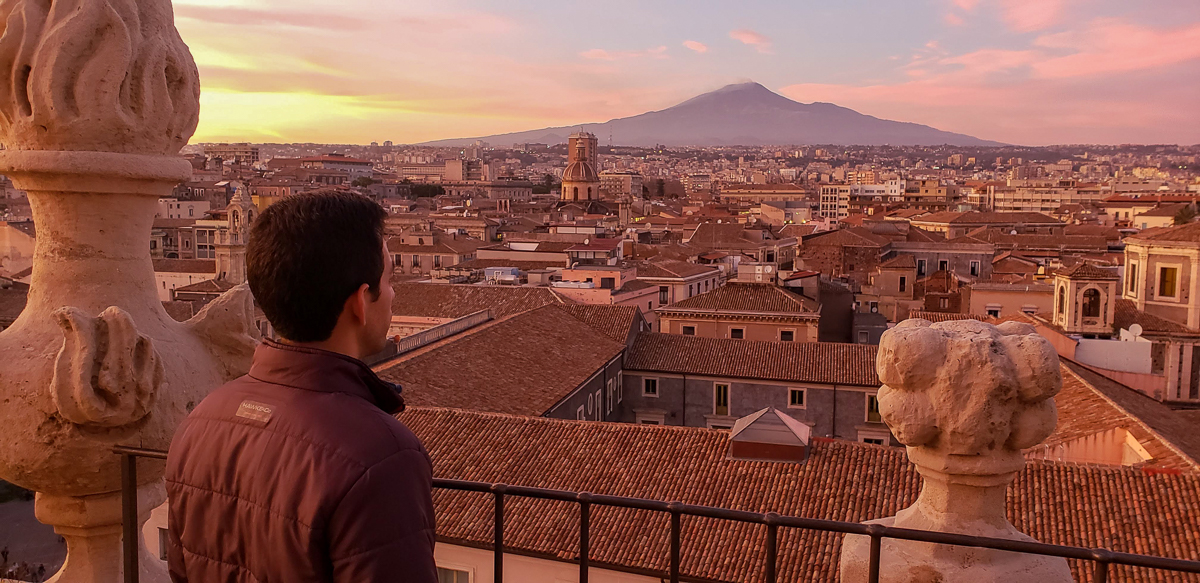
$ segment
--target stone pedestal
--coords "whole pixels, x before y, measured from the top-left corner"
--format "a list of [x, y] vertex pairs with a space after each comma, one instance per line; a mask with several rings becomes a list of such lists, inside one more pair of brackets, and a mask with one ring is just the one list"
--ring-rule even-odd
[[[29, 194], [36, 232], [32, 279], [26, 308], [12, 326], [0, 333], [0, 478], [37, 492], [36, 515], [68, 540], [67, 562], [54, 580], [75, 583], [115, 583], [121, 579], [120, 474], [115, 444], [165, 449], [180, 421], [210, 390], [247, 371], [255, 342], [251, 296], [244, 286], [228, 292], [184, 325], [168, 318], [158, 298], [148, 242], [158, 200], [190, 177], [191, 165], [176, 155], [195, 130], [199, 108], [199, 79], [192, 57], [174, 27], [170, 0], [81, 1], [9, 0], [0, 4], [0, 73], [9, 81], [0, 87], [0, 172]], [[141, 521], [163, 498], [161, 461], [139, 463]], [[156, 557], [142, 561], [142, 581], [166, 581]]]
[[[1024, 464], [1022, 450], [1042, 442], [1055, 428], [1056, 414], [1052, 397], [1062, 388], [1057, 355], [1052, 346], [1029, 326], [1009, 323], [998, 327], [975, 321], [934, 324], [921, 320], [909, 320], [884, 334], [876, 363], [883, 386], [879, 391], [880, 415], [907, 449], [908, 455], [925, 481], [916, 503], [893, 516], [870, 523], [902, 528], [1027, 541], [1033, 540], [1008, 523], [1005, 510], [1006, 490]], [[880, 581], [890, 583], [1012, 583], [1018, 581], [1065, 583], [1073, 580], [1065, 559], [985, 549], [889, 539], [882, 539], [880, 559]], [[846, 535], [842, 548], [840, 573], [842, 583], [868, 582], [870, 554], [870, 537]]]
[[[48, 583], [120, 583], [123, 579], [123, 556], [121, 496], [119, 492], [93, 496], [77, 497], [37, 494], [34, 511], [39, 521], [54, 526], [55, 532], [64, 537], [68, 548], [67, 558], [62, 568]], [[151, 511], [166, 500], [165, 489], [161, 480], [138, 488], [138, 533], [149, 518]], [[140, 581], [151, 583], [167, 583], [169, 577], [160, 559], [150, 554], [139, 536], [139, 567]]]

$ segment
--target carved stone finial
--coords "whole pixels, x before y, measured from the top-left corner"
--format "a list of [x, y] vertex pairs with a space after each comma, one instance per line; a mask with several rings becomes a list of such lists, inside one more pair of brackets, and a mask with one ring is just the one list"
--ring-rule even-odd
[[200, 90], [198, 71], [188, 49], [174, 27], [170, 0], [6, 0], [0, 4], [0, 119], [0, 141], [10, 150], [55, 150], [158, 154], [176, 154], [197, 128]]
[[52, 382], [54, 402], [63, 418], [74, 424], [91, 428], [119, 428], [135, 423], [148, 414], [155, 398], [164, 383], [164, 367], [149, 338], [138, 332], [129, 314], [119, 308], [110, 307], [94, 319], [76, 308], [63, 308], [52, 314], [65, 334], [64, 344], [58, 355]]
[[246, 282], [229, 290], [211, 302], [185, 324], [199, 337], [221, 367], [224, 379], [228, 381], [243, 375], [249, 370], [253, 354], [260, 338], [259, 332], [253, 325], [255, 315], [252, 294]]
[[[907, 320], [882, 336], [876, 367], [883, 385], [878, 392], [880, 413], [925, 480], [917, 501], [894, 517], [871, 522], [897, 527], [1031, 541], [1008, 522], [1005, 510], [1005, 491], [1025, 462], [1022, 451], [1043, 441], [1056, 428], [1057, 414], [1053, 399], [1062, 383], [1057, 354], [1052, 345], [1029, 325], [1008, 322], [999, 327], [973, 320], [933, 324], [924, 320]], [[980, 549], [884, 539], [880, 582], [930, 581], [988, 583], [1019, 581], [1067, 582], [1072, 580], [1066, 560]], [[843, 583], [866, 581], [869, 558], [869, 538], [849, 535], [843, 542], [841, 576]]]

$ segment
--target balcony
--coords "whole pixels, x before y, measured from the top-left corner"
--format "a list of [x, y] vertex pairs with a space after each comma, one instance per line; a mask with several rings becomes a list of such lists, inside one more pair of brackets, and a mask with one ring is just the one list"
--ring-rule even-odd
[[[491, 573], [477, 575], [476, 581], [504, 582], [506, 558], [522, 551], [508, 547], [511, 506], [522, 501], [551, 501], [574, 506], [577, 519], [569, 528], [578, 534], [570, 561], [578, 566], [578, 582], [587, 583], [596, 570], [614, 566], [592, 559], [593, 513], [605, 509], [620, 509], [666, 516], [667, 545], [666, 570], [647, 570], [641, 573], [673, 582], [698, 579], [684, 572], [683, 540], [686, 533], [683, 517], [744, 524], [743, 535], [754, 532], [754, 542], [762, 544], [749, 553], [760, 559], [752, 580], [773, 583], [780, 580], [815, 580], [815, 573], [796, 570], [797, 565], [780, 564], [780, 538], [796, 540], [789, 530], [868, 537], [870, 552], [866, 581], [878, 583], [884, 558], [882, 552], [884, 540], [890, 539], [985, 549], [1067, 559], [1075, 563], [1079, 580], [1106, 583], [1114, 573], [1123, 581], [1135, 573], [1138, 580], [1146, 577], [1146, 571], [1132, 571], [1121, 567], [1150, 570], [1171, 579], [1178, 574], [1200, 574], [1200, 562], [1106, 550], [920, 530], [747, 511], [649, 499], [435, 477], [433, 484], [436, 493], [473, 493], [490, 500], [491, 514], [490, 544], [485, 545], [492, 554]], [[137, 515], [137, 459], [166, 460], [166, 451], [117, 446], [112, 452], [121, 458], [123, 540], [135, 540], [139, 535]], [[124, 583], [139, 583], [138, 546], [123, 545]]]

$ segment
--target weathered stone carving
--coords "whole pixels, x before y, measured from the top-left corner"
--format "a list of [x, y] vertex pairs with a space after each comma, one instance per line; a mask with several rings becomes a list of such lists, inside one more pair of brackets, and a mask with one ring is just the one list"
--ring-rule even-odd
[[199, 84], [195, 63], [173, 24], [173, 15], [169, 1], [119, 0], [8, 0], [0, 3], [0, 20], [4, 24], [0, 42], [0, 110], [0, 140], [10, 149], [65, 150], [166, 154], [176, 154], [197, 128]]
[[[119, 462], [111, 447], [120, 444], [165, 449], [180, 421], [209, 391], [247, 370], [257, 336], [247, 289], [233, 290], [185, 325], [170, 319], [158, 299], [148, 241], [158, 199], [190, 177], [190, 164], [175, 155], [196, 129], [199, 83], [195, 64], [175, 30], [170, 0], [0, 0], [0, 143], [0, 172], [28, 193], [37, 229], [31, 287], [25, 311], [0, 337], [0, 427], [0, 478], [37, 492], [36, 515], [67, 539], [68, 561], [52, 581], [112, 583], [121, 580]], [[144, 460], [138, 464], [139, 521], [162, 499], [162, 463]], [[160, 562], [148, 558], [141, 563], [142, 581], [167, 581]]]
[[163, 381], [164, 374], [162, 362], [153, 348], [151, 340], [137, 331], [129, 315], [119, 308], [110, 307], [97, 318], [89, 317], [80, 310], [69, 308], [60, 309], [53, 314], [66, 336], [58, 356], [52, 382], [55, 406], [65, 419], [77, 425], [106, 428], [124, 427], [145, 417]]
[[[1051, 344], [1026, 324], [1006, 323], [998, 327], [972, 320], [933, 324], [924, 320], [907, 320], [883, 335], [876, 362], [882, 386], [878, 394], [880, 413], [925, 480], [917, 501], [893, 517], [871, 522], [890, 526], [1031, 541], [1007, 521], [1004, 495], [1015, 474], [1024, 466], [1023, 450], [1041, 443], [1056, 427], [1057, 415], [1053, 399], [1062, 384], [1057, 354]], [[1073, 580], [1064, 559], [987, 550], [884, 539], [881, 554], [881, 581], [901, 583], [932, 581], [975, 583], [1023, 581], [1062, 582]], [[846, 583], [866, 581], [869, 561], [869, 537], [846, 536], [841, 557], [841, 580]]]

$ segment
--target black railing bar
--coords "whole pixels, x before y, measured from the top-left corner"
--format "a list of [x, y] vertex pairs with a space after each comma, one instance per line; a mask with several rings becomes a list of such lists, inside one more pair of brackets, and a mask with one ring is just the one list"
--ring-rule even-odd
[[138, 557], [140, 534], [138, 530], [139, 523], [137, 519], [137, 455], [127, 453], [121, 455], [121, 479], [122, 489], [121, 493], [123, 574], [124, 583], [139, 583], [139, 572]]
[[590, 496], [585, 494], [579, 503], [580, 509], [579, 540], [579, 583], [588, 583], [589, 579], [590, 529]]
[[[1200, 573], [1200, 562], [1148, 555], [1141, 555], [1108, 550], [1054, 545], [1033, 541], [1024, 541], [891, 527], [788, 516], [777, 516], [774, 520], [779, 526], [869, 536], [873, 527], [882, 528], [881, 538], [886, 538], [1023, 553], [1191, 573]], [[673, 513], [677, 507], [679, 514], [761, 524], [768, 524], [767, 514], [729, 509], [627, 497], [588, 494], [590, 504]], [[441, 489], [494, 493], [502, 491], [507, 495], [578, 503], [583, 493], [550, 489], [439, 478], [433, 478], [433, 487]], [[165, 451], [120, 446], [113, 449], [115, 453], [160, 459], [166, 459]]]

